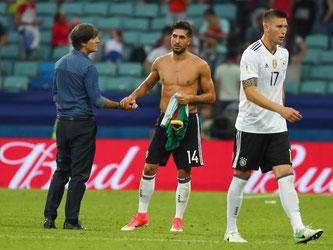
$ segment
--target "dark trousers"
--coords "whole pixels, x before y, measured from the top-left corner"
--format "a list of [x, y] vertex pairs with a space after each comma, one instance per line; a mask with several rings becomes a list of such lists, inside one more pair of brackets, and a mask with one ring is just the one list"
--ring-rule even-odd
[[56, 157], [57, 168], [54, 173], [51, 181], [48, 194], [44, 212], [45, 218], [49, 218], [56, 219], [57, 215], [57, 208], [59, 207], [64, 191], [65, 186], [69, 180], [69, 183], [65, 210], [66, 221], [70, 223], [77, 223], [80, 209], [81, 201], [86, 188], [85, 184], [88, 180], [91, 172], [96, 146], [96, 136], [97, 128], [95, 120], [81, 121], [74, 121], [58, 120], [56, 131], [57, 154]]

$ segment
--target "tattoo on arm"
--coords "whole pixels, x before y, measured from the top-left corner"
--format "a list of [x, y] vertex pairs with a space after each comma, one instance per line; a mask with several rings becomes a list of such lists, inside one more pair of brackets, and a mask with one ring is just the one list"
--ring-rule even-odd
[[243, 81], [242, 80], [243, 88], [244, 89], [251, 86], [257, 86], [257, 80], [259, 79], [255, 78], [250, 78], [250, 79]]

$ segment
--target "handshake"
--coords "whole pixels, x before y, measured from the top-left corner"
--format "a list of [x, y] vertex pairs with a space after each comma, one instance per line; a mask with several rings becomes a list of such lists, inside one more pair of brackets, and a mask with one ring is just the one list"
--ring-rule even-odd
[[137, 107], [138, 109], [138, 105], [137, 105], [135, 100], [131, 100], [133, 99], [130, 97], [126, 97], [124, 98], [123, 98], [119, 104], [119, 109], [122, 109], [127, 111], [136, 109]]

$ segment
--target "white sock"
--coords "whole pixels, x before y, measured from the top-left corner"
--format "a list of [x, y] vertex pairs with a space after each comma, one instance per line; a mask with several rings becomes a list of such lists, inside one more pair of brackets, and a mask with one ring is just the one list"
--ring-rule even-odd
[[148, 176], [143, 174], [142, 177], [140, 184], [139, 195], [139, 205], [138, 212], [141, 213], [147, 213], [149, 202], [152, 195], [154, 191], [155, 185], [155, 176], [157, 175], [152, 176]]
[[190, 196], [191, 190], [191, 177], [188, 177], [184, 179], [178, 179], [178, 184], [176, 194], [176, 213], [175, 218], [179, 218], [182, 219], [187, 206], [188, 201]]
[[234, 176], [231, 183], [229, 187], [227, 198], [227, 227], [226, 231], [227, 233], [231, 231], [238, 231], [236, 223], [237, 222], [237, 218], [239, 214], [243, 198], [243, 191], [248, 179], [247, 177], [242, 178], [244, 177], [234, 175]]
[[278, 181], [280, 197], [283, 208], [290, 220], [294, 233], [296, 233], [300, 230], [304, 228], [300, 213], [299, 202], [298, 198], [297, 193], [294, 187], [294, 175], [289, 175], [281, 177], [276, 181]]

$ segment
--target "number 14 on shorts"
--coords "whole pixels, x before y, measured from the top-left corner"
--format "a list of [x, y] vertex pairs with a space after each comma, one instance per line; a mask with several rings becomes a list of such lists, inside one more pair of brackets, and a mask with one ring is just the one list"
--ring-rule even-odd
[[198, 163], [199, 159], [197, 155], [196, 156], [197, 150], [194, 150], [192, 155], [191, 156], [191, 151], [189, 150], [187, 151], [188, 159], [188, 163], [191, 164], [193, 162]]

